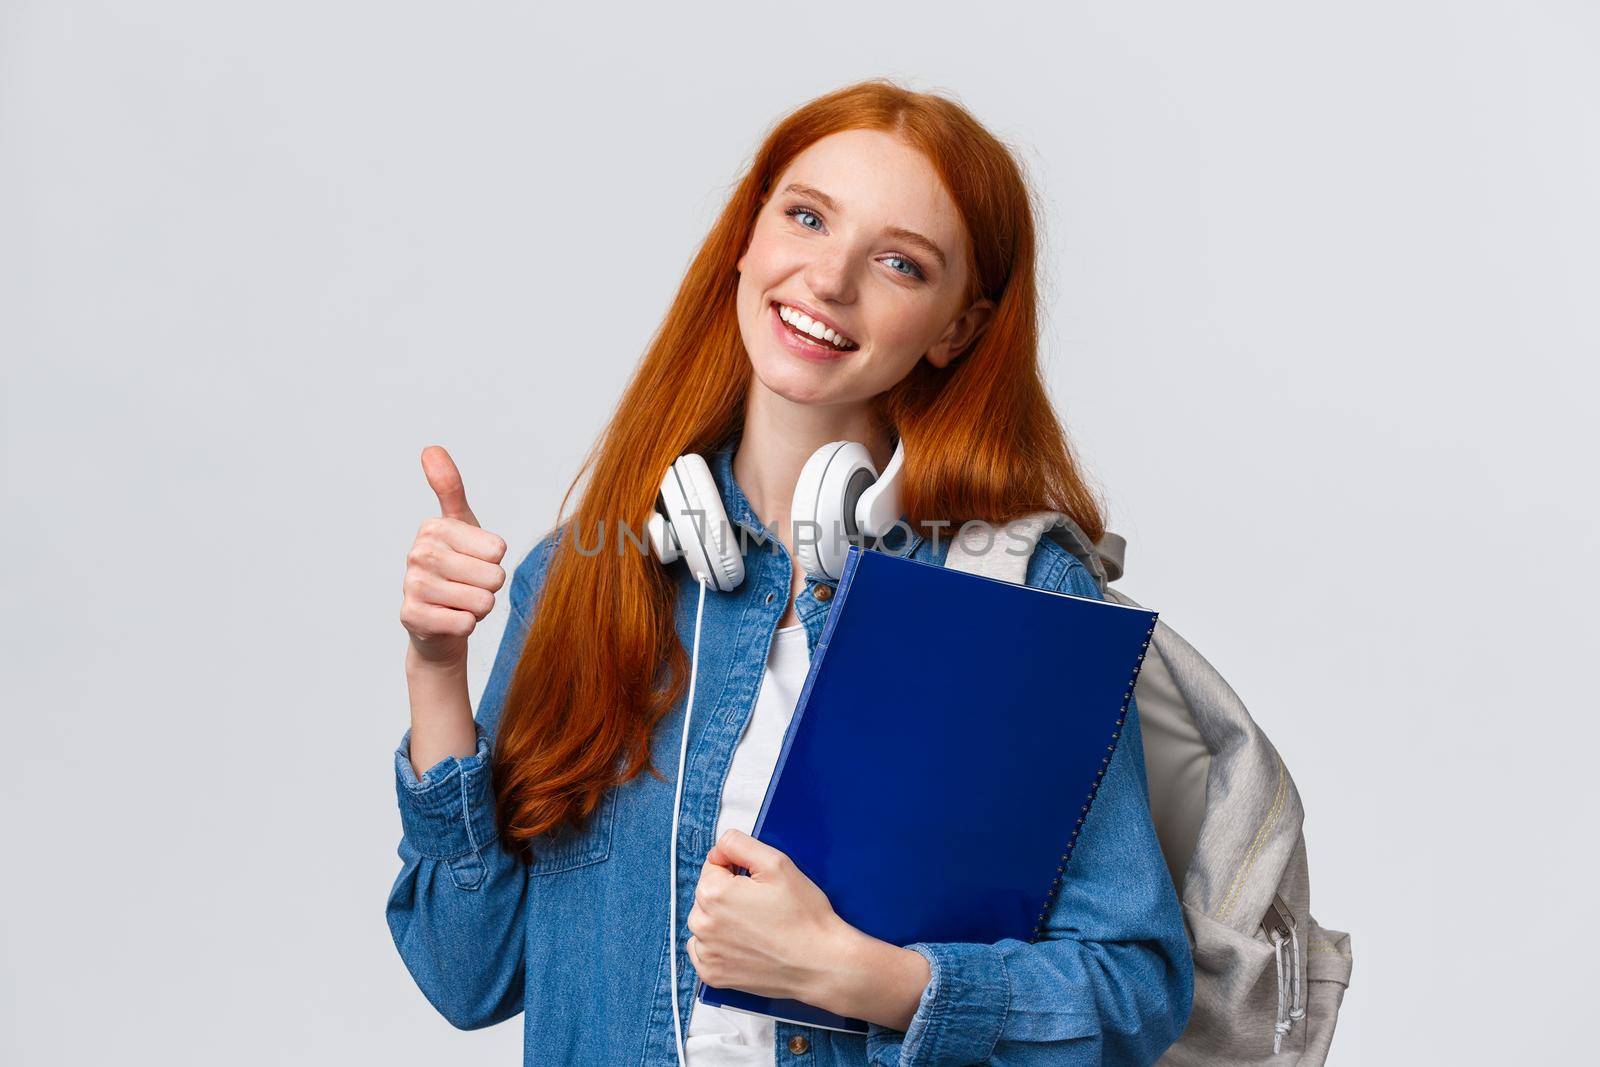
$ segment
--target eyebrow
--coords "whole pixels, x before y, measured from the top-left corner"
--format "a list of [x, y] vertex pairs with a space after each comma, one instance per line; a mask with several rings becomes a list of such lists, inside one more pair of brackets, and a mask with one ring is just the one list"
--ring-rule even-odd
[[[897, 226], [885, 227], [885, 233], [894, 238], [919, 247], [937, 260], [941, 269], [947, 269], [946, 258], [942, 250], [932, 241], [916, 231]], [[785, 187], [784, 192], [792, 192], [815, 199], [831, 212], [842, 213], [837, 203], [821, 190], [803, 183], [791, 182]]]

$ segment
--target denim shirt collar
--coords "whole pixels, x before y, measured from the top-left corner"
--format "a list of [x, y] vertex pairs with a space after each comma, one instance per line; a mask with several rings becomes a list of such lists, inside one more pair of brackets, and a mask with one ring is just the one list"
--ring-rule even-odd
[[[755, 512], [744, 492], [735, 479], [732, 467], [739, 436], [736, 434], [708, 457], [708, 464], [717, 483], [729, 520], [733, 525], [742, 527], [758, 541], [764, 542], [772, 536]], [[910, 557], [924, 539], [910, 522], [907, 515], [901, 514], [898, 526], [892, 528], [872, 546], [874, 550], [898, 557]], [[836, 587], [838, 580], [820, 575], [817, 580]]]

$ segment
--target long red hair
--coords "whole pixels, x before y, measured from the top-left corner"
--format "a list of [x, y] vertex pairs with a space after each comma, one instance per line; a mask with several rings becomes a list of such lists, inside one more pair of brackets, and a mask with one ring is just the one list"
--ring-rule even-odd
[[[525, 853], [564, 824], [583, 825], [608, 788], [647, 767], [651, 732], [686, 693], [689, 658], [675, 631], [675, 578], [645, 551], [593, 551], [600, 530], [617, 537], [619, 522], [640, 535], [654, 506], [661, 477], [679, 455], [712, 450], [740, 426], [752, 371], [736, 318], [737, 263], [776, 179], [803, 149], [831, 133], [864, 128], [893, 133], [927, 156], [956, 205], [969, 235], [967, 305], [982, 296], [997, 304], [986, 329], [963, 355], [941, 370], [921, 360], [902, 382], [874, 399], [874, 416], [905, 443], [902, 509], [913, 526], [948, 519], [945, 536], [971, 518], [999, 524], [1043, 507], [1067, 513], [1093, 541], [1104, 532], [1103, 507], [1080, 473], [1069, 442], [1049, 400], [1038, 357], [1034, 217], [1028, 186], [1011, 152], [957, 102], [874, 78], [834, 91], [805, 104], [773, 127], [700, 248], [605, 429], [566, 491], [561, 513], [588, 469], [594, 472], [551, 559], [517, 667], [505, 698], [492, 761], [500, 828], [507, 845]], [[589, 550], [573, 552], [573, 530]]]

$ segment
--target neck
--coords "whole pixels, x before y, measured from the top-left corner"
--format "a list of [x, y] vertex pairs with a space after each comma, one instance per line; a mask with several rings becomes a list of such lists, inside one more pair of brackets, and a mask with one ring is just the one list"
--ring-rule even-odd
[[848, 440], [864, 444], [880, 472], [886, 467], [893, 453], [893, 438], [888, 429], [876, 425], [869, 403], [811, 405], [796, 403], [767, 390], [755, 377], [746, 404], [744, 425], [733, 459], [733, 475], [763, 525], [787, 545], [790, 513], [794, 491], [802, 468], [815, 450], [833, 441]]

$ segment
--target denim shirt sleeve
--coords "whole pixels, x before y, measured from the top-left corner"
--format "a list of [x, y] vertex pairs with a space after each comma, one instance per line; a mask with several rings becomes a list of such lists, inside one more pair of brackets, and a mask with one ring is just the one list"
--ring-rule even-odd
[[[1040, 942], [1006, 939], [995, 943], [917, 943], [905, 946], [927, 959], [932, 976], [905, 1032], [870, 1023], [867, 1041], [868, 1061], [880, 1067], [937, 1067], [993, 1061], [1014, 1065], [1153, 1064], [1187, 1024], [1193, 993], [1193, 964], [1179, 903], [1152, 827], [1137, 707], [1131, 703], [1121, 738], [1085, 822]], [[1060, 584], [1062, 591], [1102, 599], [1090, 574], [1075, 560]]]
[[402, 832], [397, 852], [403, 864], [387, 898], [386, 914], [393, 941], [420, 991], [451, 1024], [462, 1029], [482, 1028], [512, 1017], [523, 1009], [526, 872], [520, 860], [503, 846], [497, 828], [490, 756], [495, 728], [532, 616], [532, 609], [559, 531], [538, 543], [515, 569], [509, 588], [510, 615], [476, 714], [477, 751], [464, 758], [448, 756], [419, 776], [410, 759], [410, 729], [406, 730], [394, 752], [395, 785]]

